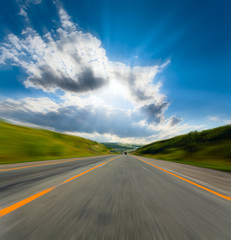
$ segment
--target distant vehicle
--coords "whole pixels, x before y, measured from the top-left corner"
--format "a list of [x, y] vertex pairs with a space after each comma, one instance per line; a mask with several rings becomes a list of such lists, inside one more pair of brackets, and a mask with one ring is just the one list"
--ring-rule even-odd
[[125, 155], [127, 155], [127, 152], [125, 152]]

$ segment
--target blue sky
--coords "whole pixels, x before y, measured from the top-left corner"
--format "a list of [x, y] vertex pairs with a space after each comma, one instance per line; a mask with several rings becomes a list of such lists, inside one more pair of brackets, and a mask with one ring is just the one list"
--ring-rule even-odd
[[80, 1], [12, 0], [1, 1], [0, 18], [0, 41], [1, 47], [0, 70], [0, 117], [16, 122], [79, 135], [101, 141], [139, 142], [144, 143], [173, 136], [196, 129], [204, 129], [231, 123], [231, 57], [231, 2], [227, 0], [215, 1], [156, 1], [152, 0], [132, 1], [102, 1], [90, 0]]

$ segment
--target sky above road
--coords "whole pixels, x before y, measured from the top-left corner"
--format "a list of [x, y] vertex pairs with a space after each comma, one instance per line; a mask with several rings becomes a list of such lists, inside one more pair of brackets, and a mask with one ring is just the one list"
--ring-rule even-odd
[[0, 117], [16, 123], [45, 128], [92, 139], [102, 142], [146, 143], [191, 131], [206, 129], [231, 123], [231, 13], [231, 1], [227, 0], [187, 0], [131, 0], [86, 0], [82, 1], [34, 0], [1, 0], [0, 21]]

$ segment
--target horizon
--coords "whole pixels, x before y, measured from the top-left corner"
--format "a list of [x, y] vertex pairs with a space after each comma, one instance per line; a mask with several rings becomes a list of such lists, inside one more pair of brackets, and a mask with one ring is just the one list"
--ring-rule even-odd
[[[141, 146], [149, 145], [155, 143], [159, 141], [169, 140], [175, 137], [186, 135], [192, 132], [197, 132], [199, 133], [208, 130], [212, 130], [223, 127], [231, 126], [231, 124], [224, 124], [226, 125], [221, 125], [213, 128], [198, 130], [187, 132], [183, 134], [179, 135], [176, 135], [172, 137], [166, 138], [143, 144], [142, 143], [124, 142], [111, 142], [113, 141], [105, 142], [99, 142], [97, 143], [104, 144], [113, 144], [130, 145]], [[46, 130], [54, 132], [68, 135], [73, 136], [80, 137], [80, 136], [73, 134], [69, 134], [62, 132], [55, 131], [48, 128], [43, 128], [39, 126], [36, 126], [32, 124], [25, 123], [25, 124], [13, 121], [2, 119], [0, 119], [2, 121], [6, 123], [13, 124], [13, 125], [27, 127], [36, 129], [41, 130]], [[91, 140], [95, 141], [94, 139], [89, 139], [87, 140]]]
[[0, 117], [11, 122], [78, 136], [101, 142], [136, 144], [145, 144], [169, 138], [196, 130], [199, 131], [231, 124], [230, 94], [231, 84], [230, 60], [231, 48], [231, 34], [228, 30], [231, 22], [229, 11], [231, 3], [224, 1], [220, 3], [212, 2], [189, 1], [187, 4], [179, 0], [173, 3], [169, 1], [116, 1], [90, 1], [78, 3], [70, 1], [12, 0], [3, 3], [0, 13], [2, 21], [0, 43], [0, 71], [1, 77], [0, 100]]

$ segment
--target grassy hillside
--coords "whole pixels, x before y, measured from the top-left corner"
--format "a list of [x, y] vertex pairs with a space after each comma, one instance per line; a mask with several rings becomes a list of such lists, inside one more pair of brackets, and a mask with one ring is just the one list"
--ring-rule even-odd
[[0, 121], [0, 163], [11, 163], [33, 161], [52, 159], [64, 158], [79, 157], [90, 156], [104, 154], [110, 153], [106, 146], [90, 140], [74, 136], [72, 136], [46, 130], [30, 128], [22, 126], [15, 125]]
[[155, 142], [137, 149], [136, 154], [160, 159], [173, 161], [195, 165], [205, 167], [217, 169], [227, 171], [231, 171], [231, 125], [221, 127], [217, 128], [200, 132], [191, 132], [185, 135], [178, 136], [170, 139]]

